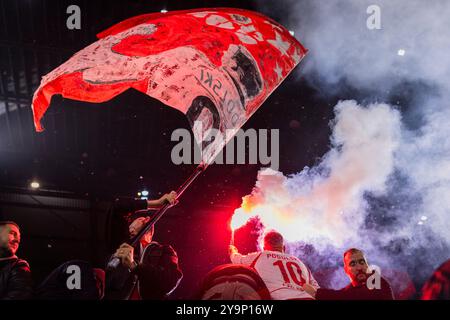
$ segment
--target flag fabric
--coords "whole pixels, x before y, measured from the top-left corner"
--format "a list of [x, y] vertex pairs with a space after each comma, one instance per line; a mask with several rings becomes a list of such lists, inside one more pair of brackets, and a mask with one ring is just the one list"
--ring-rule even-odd
[[[308, 52], [283, 26], [258, 13], [240, 9], [216, 8], [145, 14], [125, 20], [98, 34], [98, 40], [75, 54], [67, 61], [42, 78], [41, 84], [34, 94], [32, 106], [36, 131], [43, 131], [41, 122], [53, 95], [58, 94], [70, 99], [98, 103], [108, 101], [131, 87], [182, 112], [186, 115], [193, 130], [196, 141], [201, 146], [203, 163], [211, 163], [223, 147]], [[225, 139], [211, 139], [211, 131], [218, 131], [224, 135]]]

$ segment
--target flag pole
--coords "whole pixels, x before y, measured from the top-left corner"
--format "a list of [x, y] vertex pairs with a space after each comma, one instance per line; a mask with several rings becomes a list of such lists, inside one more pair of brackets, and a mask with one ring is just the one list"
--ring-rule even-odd
[[[164, 214], [169, 208], [173, 206], [173, 205], [169, 203], [165, 203], [162, 207], [158, 209], [151, 219], [139, 232], [136, 236], [132, 238], [130, 242], [128, 242], [132, 247], [139, 243], [140, 240], [152, 227]], [[202, 163], [198, 165], [194, 171], [183, 183], [177, 190], [177, 196], [175, 200], [176, 202], [184, 192], [201, 173], [205, 170], [207, 165], [202, 162]], [[120, 258], [114, 257], [108, 262], [107, 267], [113, 269], [117, 267], [120, 263]], [[146, 210], [147, 212], [152, 211], [150, 210]]]

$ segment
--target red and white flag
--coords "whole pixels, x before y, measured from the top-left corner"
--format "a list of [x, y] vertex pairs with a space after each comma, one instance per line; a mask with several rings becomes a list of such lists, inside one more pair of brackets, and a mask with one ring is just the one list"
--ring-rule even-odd
[[[287, 76], [306, 54], [306, 49], [282, 26], [261, 14], [245, 10], [227, 9], [202, 9], [146, 14], [125, 20], [98, 34], [99, 40], [78, 52], [67, 61], [44, 77], [34, 95], [32, 106], [36, 130], [43, 131], [41, 120], [49, 106], [52, 95], [59, 94], [70, 99], [98, 103], [108, 101], [131, 87], [185, 113], [191, 125], [197, 142], [201, 146], [203, 162], [209, 164], [233, 135], [261, 105], [272, 92]], [[217, 139], [213, 141], [206, 139], [213, 128], [227, 136], [224, 140]]]

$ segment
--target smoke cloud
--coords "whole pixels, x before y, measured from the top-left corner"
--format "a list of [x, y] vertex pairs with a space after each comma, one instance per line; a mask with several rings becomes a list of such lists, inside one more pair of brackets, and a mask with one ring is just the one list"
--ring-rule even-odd
[[[450, 127], [447, 122], [450, 117], [450, 21], [450, 2], [437, 0], [430, 2], [414, 0], [334, 1], [307, 1], [280, 1], [270, 4], [260, 0], [261, 11], [266, 13], [287, 10], [282, 23], [295, 31], [295, 36], [311, 51], [297, 70], [300, 79], [305, 79], [328, 99], [350, 89], [355, 92], [355, 100], [340, 101], [334, 108], [335, 118], [331, 124], [330, 149], [315, 166], [290, 176], [271, 170], [261, 170], [252, 194], [245, 197], [241, 209], [236, 210], [236, 215], [258, 215], [267, 228], [275, 228], [284, 234], [289, 242], [290, 251], [303, 258], [313, 270], [319, 271], [339, 265], [343, 251], [353, 245], [366, 251], [370, 262], [388, 270], [406, 271], [419, 287], [431, 274], [434, 269], [450, 257]], [[369, 30], [366, 25], [368, 7], [375, 4], [381, 8], [381, 30]], [[333, 276], [322, 285], [338, 288], [347, 282], [342, 271], [334, 271]], [[392, 276], [391, 281], [399, 280], [398, 276]]]

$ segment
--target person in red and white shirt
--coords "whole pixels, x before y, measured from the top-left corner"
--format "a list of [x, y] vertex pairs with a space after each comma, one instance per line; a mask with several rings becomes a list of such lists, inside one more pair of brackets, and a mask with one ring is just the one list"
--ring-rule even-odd
[[264, 250], [261, 252], [256, 252], [245, 255], [239, 254], [238, 249], [233, 245], [229, 246], [230, 259], [233, 264], [243, 264], [251, 267], [255, 269], [264, 282], [273, 300], [310, 300], [315, 299], [305, 291], [302, 286], [306, 283], [318, 289], [320, 287], [309, 270], [301, 260], [292, 255], [285, 253], [284, 239], [281, 234], [275, 231], [269, 231], [264, 238]]

